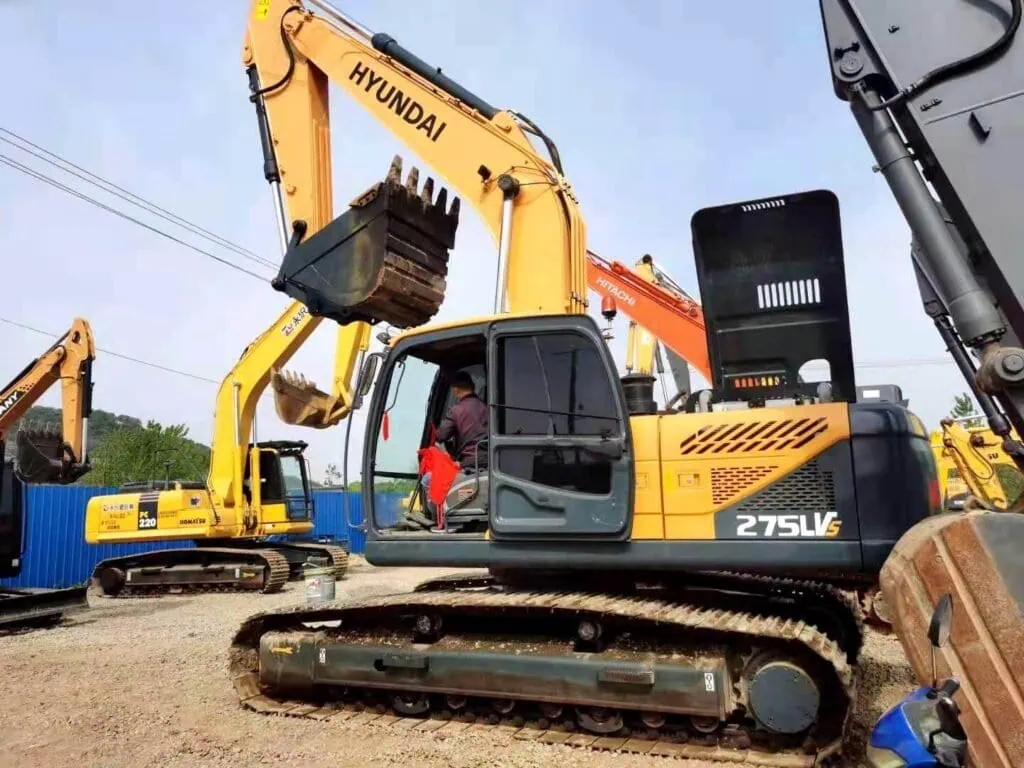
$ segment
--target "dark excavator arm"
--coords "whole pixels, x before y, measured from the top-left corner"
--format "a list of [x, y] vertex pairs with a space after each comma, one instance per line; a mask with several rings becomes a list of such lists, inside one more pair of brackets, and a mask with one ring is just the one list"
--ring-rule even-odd
[[70, 329], [41, 356], [32, 362], [0, 391], [0, 447], [4, 444], [11, 430], [25, 414], [58, 380], [61, 384], [62, 404], [62, 430], [22, 430], [18, 431], [15, 470], [24, 483], [71, 483], [90, 470], [87, 458], [87, 423], [91, 413], [92, 363], [95, 358], [95, 346], [90, 326], [84, 319], [76, 318]]
[[[1024, 469], [1024, 452], [1010, 431], [1024, 428], [1024, 260], [1021, 255], [1024, 232], [1020, 190], [1024, 172], [1024, 43], [1019, 35], [1023, 0], [821, 0], [820, 4], [836, 95], [847, 102], [913, 234], [912, 257], [925, 307], [1007, 453]], [[968, 736], [968, 764], [1007, 768], [1024, 764], [1024, 747], [1018, 735], [1024, 730], [1024, 682], [1012, 663], [1024, 633], [1024, 570], [1020, 566], [1024, 537], [1024, 517], [1018, 502], [1007, 512], [986, 511], [933, 516], [912, 527], [895, 545], [880, 574], [882, 596], [919, 682], [930, 682], [934, 663], [940, 675], [955, 675], [961, 682], [962, 721]], [[933, 605], [944, 591], [953, 595], [955, 616], [948, 645], [936, 653], [928, 646], [926, 629]]]
[[1024, 335], [1024, 260], [1019, 256], [1024, 230], [1017, 191], [1024, 175], [1024, 49], [1018, 36], [1023, 0], [930, 0], [924, 4], [889, 0], [821, 0], [820, 7], [836, 96], [847, 101], [883, 175], [913, 232], [913, 259], [925, 306], [996, 433], [1005, 439], [1007, 452], [1024, 468], [1024, 449], [1009, 437], [1011, 424], [1020, 435], [1024, 424], [1024, 354], [1019, 341]]

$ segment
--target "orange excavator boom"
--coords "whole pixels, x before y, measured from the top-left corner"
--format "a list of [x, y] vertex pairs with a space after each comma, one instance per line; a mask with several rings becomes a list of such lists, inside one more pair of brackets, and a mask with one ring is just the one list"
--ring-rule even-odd
[[679, 295], [644, 278], [622, 263], [605, 259], [588, 250], [587, 259], [587, 279], [589, 288], [602, 296], [614, 299], [617, 306], [639, 325], [651, 333], [666, 346], [694, 367], [708, 381], [712, 380], [703, 314], [699, 305], [688, 297]]

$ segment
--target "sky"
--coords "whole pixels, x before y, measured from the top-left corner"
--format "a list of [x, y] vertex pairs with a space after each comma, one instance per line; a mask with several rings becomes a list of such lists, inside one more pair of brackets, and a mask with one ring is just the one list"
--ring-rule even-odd
[[[418, 0], [414, 17], [407, 0], [336, 0], [337, 5], [375, 32], [384, 32], [494, 105], [519, 110], [555, 140], [586, 221], [590, 249], [630, 264], [648, 252], [692, 295], [698, 295], [688, 220], [699, 208], [814, 189], [831, 189], [840, 199], [857, 384], [897, 383], [925, 422], [935, 428], [964, 385], [920, 306], [909, 255], [910, 233], [845, 105], [833, 96], [818, 8], [789, 0], [744, 0], [738, 3], [584, 0], [521, 0], [517, 3]], [[240, 57], [249, 0], [150, 2], [104, 0], [102, 14], [79, 0], [0, 0], [0, 71], [6, 72], [1, 126], [275, 263], [280, 256], [272, 198], [263, 177], [257, 131]], [[217, 386], [250, 341], [269, 326], [289, 302], [266, 281], [254, 278], [10, 168], [0, 164], [0, 244], [6, 289], [0, 318], [59, 334], [77, 314], [90, 320], [99, 348], [199, 376], [191, 378], [100, 352], [96, 363], [94, 407], [169, 424], [185, 423], [194, 439], [209, 441]], [[394, 153], [416, 159], [337, 88], [331, 88], [332, 149], [335, 210], [384, 174]], [[496, 247], [478, 217], [464, 206], [440, 321], [490, 312]], [[260, 402], [257, 437], [306, 439], [314, 477], [321, 479], [328, 463], [341, 464], [345, 429], [309, 430], [280, 424], [269, 395]], [[110, 197], [0, 140], [0, 152], [238, 265], [270, 277], [269, 270]], [[0, 378], [13, 375], [49, 345], [51, 339], [0, 321]], [[335, 325], [324, 323], [287, 366], [326, 386], [331, 380]], [[612, 349], [619, 361], [625, 356], [625, 318], [619, 317]], [[352, 430], [358, 441], [364, 422], [357, 413]], [[356, 474], [359, 449], [354, 445], [349, 470]], [[60, 405], [56, 390], [42, 404]]]

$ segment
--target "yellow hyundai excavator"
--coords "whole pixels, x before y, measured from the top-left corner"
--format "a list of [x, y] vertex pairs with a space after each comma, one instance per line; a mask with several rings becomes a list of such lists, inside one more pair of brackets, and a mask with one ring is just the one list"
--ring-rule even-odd
[[[631, 732], [650, 735], [647, 752], [739, 758], [761, 751], [761, 764], [812, 765], [838, 751], [850, 715], [862, 632], [861, 592], [868, 591], [893, 543], [909, 527], [938, 509], [938, 485], [926, 430], [917, 417], [893, 402], [856, 403], [838, 201], [823, 189], [703, 209], [691, 222], [713, 383], [684, 413], [655, 413], [629, 406], [650, 401], [650, 391], [625, 388], [596, 322], [587, 313], [587, 247], [584, 222], [553, 141], [524, 115], [490, 105], [382, 34], [374, 34], [319, 0], [253, 0], [243, 56], [259, 124], [267, 179], [280, 191], [278, 213], [288, 247], [274, 285], [322, 318], [394, 324], [383, 352], [367, 355], [357, 390], [372, 391], [363, 446], [362, 478], [368, 561], [375, 565], [483, 567], [489, 572], [430, 581], [405, 594], [260, 613], [244, 622], [231, 645], [231, 671], [240, 699], [248, 709], [328, 719], [343, 705], [417, 717], [537, 723], [537, 738], [584, 744], [624, 743]], [[328, 82], [333, 81], [424, 160], [479, 213], [495, 239], [498, 264], [493, 315], [424, 325], [440, 304], [456, 222], [434, 202], [433, 253], [390, 245], [408, 229], [402, 213], [415, 199], [427, 211], [436, 190], [429, 178], [417, 198], [418, 170], [403, 185], [396, 169], [331, 221]], [[435, 426], [451, 401], [448, 383], [457, 372], [469, 373], [489, 411], [488, 436], [445, 498], [446, 520], [475, 518], [479, 525], [403, 531], [374, 487], [397, 478], [420, 482], [418, 451], [431, 448]], [[413, 319], [405, 306], [385, 300], [399, 264], [420, 274], [421, 311]], [[818, 358], [830, 362], [828, 381], [799, 381], [800, 366]], [[545, 158], [531, 145], [531, 134], [548, 150]]]
[[[1016, 500], [1022, 483], [1022, 473], [1017, 465], [1003, 449], [1001, 440], [988, 426], [965, 426], [966, 419], [947, 418], [941, 421], [941, 429], [931, 433], [931, 445], [938, 469], [943, 495], [944, 507], [952, 511], [967, 508], [987, 508], [1006, 511]], [[1013, 479], [1016, 493], [1011, 496], [1007, 487], [1009, 477]], [[1012, 439], [1017, 440], [1016, 434], [1011, 431]]]
[[[69, 484], [90, 471], [87, 452], [88, 428], [92, 398], [92, 367], [96, 353], [91, 327], [85, 319], [76, 318], [69, 329], [43, 354], [31, 362], [0, 391], [0, 456], [3, 460], [0, 482], [0, 578], [17, 577], [22, 570], [27, 526], [22, 489], [24, 483]], [[26, 591], [0, 588], [0, 625], [3, 629], [53, 621], [68, 613], [87, 608], [86, 588], [74, 587], [65, 589]], [[9, 461], [4, 454], [7, 437], [31, 407], [58, 381], [61, 385], [62, 430], [21, 428], [17, 431], [15, 457]]]
[[307, 563], [333, 567], [337, 579], [344, 575], [348, 561], [347, 549], [329, 544], [270, 539], [311, 533], [314, 526], [314, 509], [304, 451], [307, 445], [300, 441], [253, 441], [256, 401], [273, 379], [277, 412], [309, 427], [328, 427], [341, 421], [360, 399], [349, 384], [357, 364], [368, 347], [368, 324], [355, 322], [339, 328], [333, 391], [326, 394], [299, 377], [282, 373], [281, 368], [321, 322], [302, 305], [295, 301], [247, 348], [222, 383], [217, 394], [209, 473], [206, 483], [163, 480], [129, 483], [115, 494], [90, 498], [86, 512], [85, 539], [90, 544], [133, 542], [181, 542], [195, 545], [105, 559], [95, 566], [92, 580], [106, 597], [157, 594], [171, 590], [279, 590], [289, 578], [300, 577]]

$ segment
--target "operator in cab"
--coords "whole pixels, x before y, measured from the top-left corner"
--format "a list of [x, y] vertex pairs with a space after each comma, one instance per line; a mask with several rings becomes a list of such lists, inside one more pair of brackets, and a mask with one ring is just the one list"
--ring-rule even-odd
[[476, 467], [486, 468], [486, 452], [478, 457], [477, 452], [480, 441], [486, 438], [488, 433], [488, 407], [477, 395], [471, 376], [463, 370], [454, 375], [450, 385], [455, 402], [441, 422], [436, 433], [436, 442], [443, 444], [449, 444], [453, 458], [459, 463], [463, 472], [473, 472]]
[[[487, 468], [487, 453], [481, 443], [488, 436], [488, 407], [476, 393], [473, 379], [466, 371], [458, 371], [451, 377], [450, 386], [454, 402], [434, 432], [434, 445], [420, 451], [422, 478], [421, 483], [428, 509], [434, 519], [428, 520], [412, 513], [406, 520], [415, 526], [434, 527], [442, 520], [438, 507], [449, 492]], [[431, 484], [436, 480], [443, 484], [431, 500]]]

